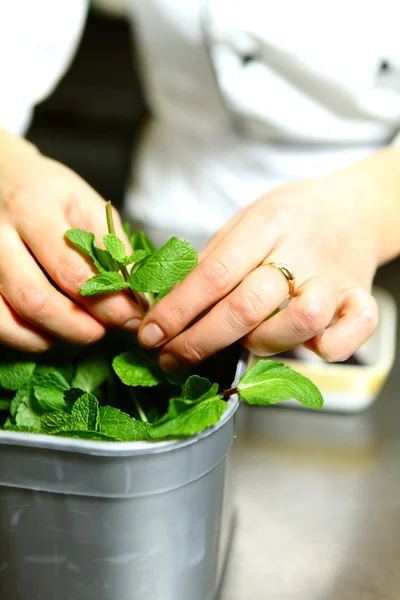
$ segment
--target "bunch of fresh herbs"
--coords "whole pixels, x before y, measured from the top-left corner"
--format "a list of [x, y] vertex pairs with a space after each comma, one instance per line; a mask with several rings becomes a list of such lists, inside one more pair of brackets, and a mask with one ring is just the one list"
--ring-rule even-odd
[[[322, 396], [313, 383], [287, 366], [275, 361], [261, 360], [245, 373], [235, 388], [220, 391], [218, 385], [197, 374], [166, 375], [157, 364], [158, 351], [143, 350], [133, 335], [122, 332], [110, 331], [102, 341], [86, 349], [61, 345], [39, 357], [3, 349], [0, 359], [0, 408], [4, 429], [96, 440], [120, 441], [159, 440], [193, 435], [217, 423], [227, 407], [227, 402], [232, 395], [239, 394], [242, 400], [250, 404], [267, 405], [294, 398], [307, 407], [318, 408], [323, 404]], [[70, 229], [65, 236], [79, 251], [89, 256], [99, 273], [87, 281], [81, 289], [82, 296], [130, 290], [144, 314], [197, 265], [197, 254], [188, 242], [174, 237], [157, 250], [143, 231], [128, 232], [133, 252], [127, 256], [124, 244], [115, 234], [111, 207], [107, 204], [108, 233], [103, 238], [104, 249], [96, 247], [94, 235], [81, 229]]]

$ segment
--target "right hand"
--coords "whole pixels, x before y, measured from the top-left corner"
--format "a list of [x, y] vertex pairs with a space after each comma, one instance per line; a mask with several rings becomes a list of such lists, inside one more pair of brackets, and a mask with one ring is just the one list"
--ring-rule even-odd
[[[22, 350], [40, 352], [50, 348], [54, 336], [77, 345], [89, 344], [98, 340], [104, 335], [106, 326], [122, 327], [135, 332], [139, 326], [140, 310], [131, 298], [124, 294], [81, 297], [79, 291], [84, 282], [96, 273], [90, 262], [70, 245], [64, 235], [69, 228], [78, 227], [94, 232], [98, 244], [106, 232], [105, 201], [76, 174], [63, 165], [41, 155], [34, 146], [22, 139], [0, 130], [0, 343]], [[115, 212], [114, 217], [117, 233], [130, 249], [119, 218]]]

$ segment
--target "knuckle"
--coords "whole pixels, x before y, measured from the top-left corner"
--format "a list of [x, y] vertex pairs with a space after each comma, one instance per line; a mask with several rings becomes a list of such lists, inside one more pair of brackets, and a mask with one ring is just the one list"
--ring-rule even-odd
[[231, 270], [228, 264], [218, 259], [214, 259], [211, 261], [205, 261], [199, 265], [202, 272], [202, 276], [203, 282], [206, 287], [207, 291], [213, 294], [223, 294], [230, 288], [231, 280]]
[[168, 307], [164, 306], [163, 310], [163, 314], [158, 314], [157, 319], [160, 323], [164, 323], [168, 324], [168, 331], [173, 332], [178, 328], [186, 325], [187, 321], [187, 317], [185, 307], [182, 303], [178, 302], [169, 302]]
[[54, 281], [56, 281], [61, 288], [72, 293], [78, 294], [82, 286], [91, 275], [88, 272], [88, 267], [86, 263], [64, 255], [62, 255], [59, 260], [56, 267], [51, 275]]
[[124, 307], [121, 308], [120, 300], [117, 296], [113, 297], [99, 295], [97, 296], [89, 297], [89, 302], [90, 312], [105, 326], [110, 326], [121, 327], [130, 319]]
[[52, 311], [52, 301], [49, 295], [45, 292], [38, 290], [25, 290], [21, 289], [17, 291], [14, 301], [12, 303], [14, 309], [19, 315], [28, 320], [39, 324], [47, 320]]
[[261, 297], [254, 291], [250, 290], [235, 301], [230, 301], [227, 308], [228, 314], [228, 319], [235, 330], [239, 326], [240, 328], [251, 329], [255, 328], [259, 324], [263, 317], [263, 302]]
[[92, 307], [95, 306], [94, 314], [98, 315], [99, 320], [106, 326], [110, 326], [121, 327], [125, 325], [129, 319], [127, 312], [124, 307], [121, 307], [120, 298], [103, 296], [99, 295], [89, 299], [93, 302]]
[[330, 320], [330, 316], [324, 304], [320, 302], [314, 301], [312, 302], [302, 303], [293, 314], [292, 326], [295, 331], [295, 333], [301, 336], [308, 335], [314, 335], [324, 330], [329, 324]]
[[21, 183], [17, 183], [2, 193], [2, 201], [6, 210], [16, 216], [24, 212], [24, 205], [29, 194], [26, 186]]
[[194, 364], [202, 361], [206, 356], [205, 352], [197, 345], [187, 339], [185, 339], [180, 350], [180, 354], [186, 363]]

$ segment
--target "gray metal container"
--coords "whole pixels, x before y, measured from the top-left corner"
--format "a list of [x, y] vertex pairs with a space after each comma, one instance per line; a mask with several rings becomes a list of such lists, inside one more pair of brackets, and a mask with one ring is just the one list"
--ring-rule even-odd
[[[106, 443], [0, 431], [0, 600], [210, 600], [217, 597], [230, 540], [233, 518], [228, 473], [227, 457], [234, 435], [234, 418], [239, 399], [234, 396], [218, 425], [189, 439], [154, 443]], [[243, 360], [238, 367], [236, 380], [240, 377], [245, 368]]]

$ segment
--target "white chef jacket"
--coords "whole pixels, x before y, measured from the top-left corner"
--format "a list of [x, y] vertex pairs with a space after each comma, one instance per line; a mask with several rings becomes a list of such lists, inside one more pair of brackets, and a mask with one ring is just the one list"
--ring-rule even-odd
[[50, 94], [67, 68], [77, 46], [85, 21], [87, 9], [87, 0], [0, 0], [0, 127], [15, 133], [23, 134], [29, 125], [34, 105]]
[[[142, 139], [127, 196], [127, 211], [131, 217], [149, 226], [189, 236], [196, 231], [208, 237], [240, 208], [271, 189], [295, 178], [321, 176], [340, 168], [385, 145], [400, 127], [400, 3], [395, 0], [339, 0], [329, 3], [318, 0], [153, 0], [127, 0], [142, 55], [143, 75], [153, 117]], [[9, 5], [0, 4], [0, 125], [15, 131], [24, 129], [33, 105], [49, 93], [70, 60], [82, 29], [86, 8], [85, 0], [10, 0]]]

